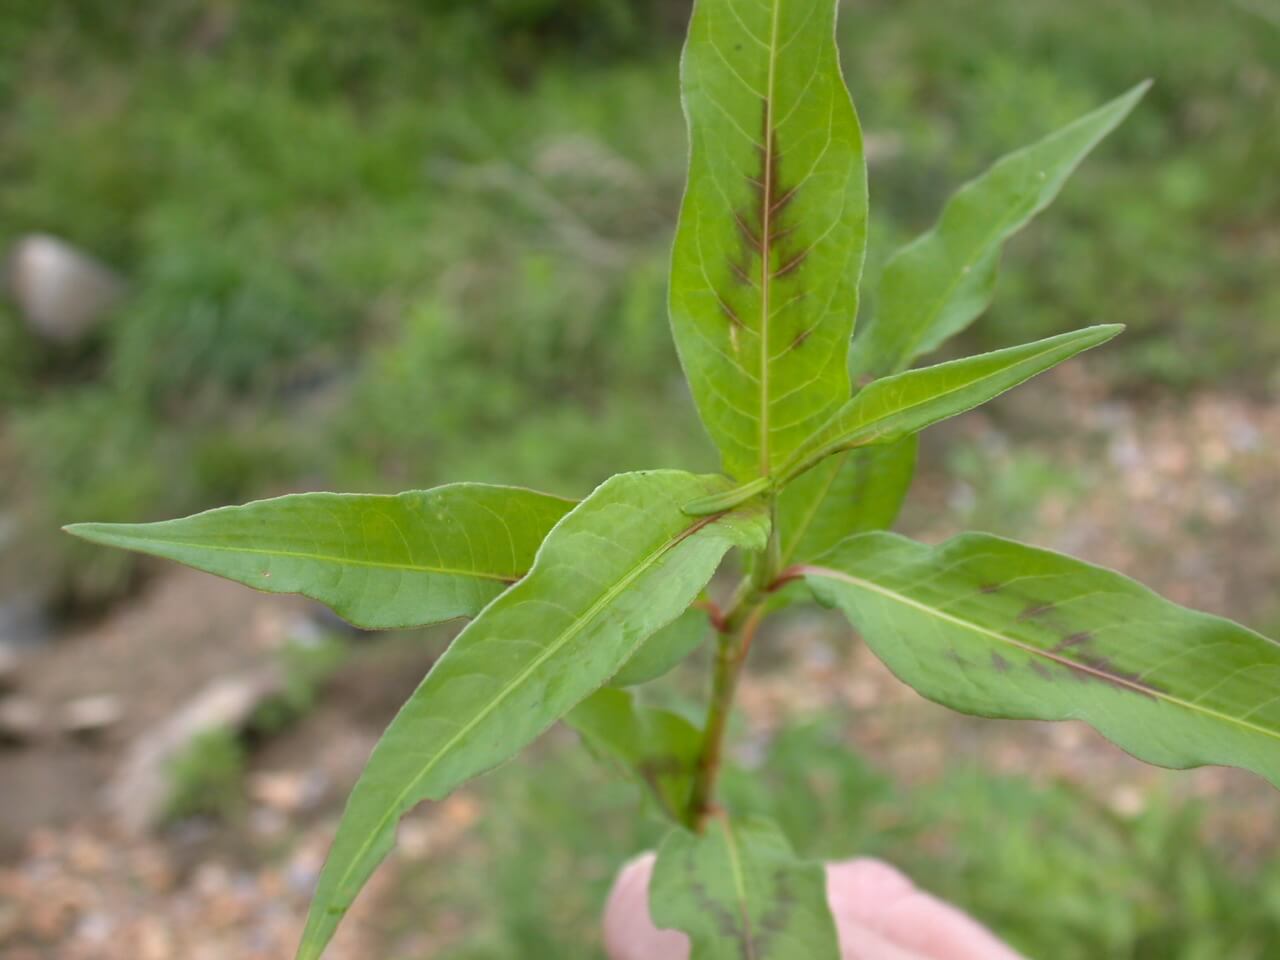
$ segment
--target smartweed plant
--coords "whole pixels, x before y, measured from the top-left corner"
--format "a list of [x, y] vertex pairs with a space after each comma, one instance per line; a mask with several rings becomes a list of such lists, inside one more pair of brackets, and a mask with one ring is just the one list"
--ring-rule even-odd
[[[1059, 554], [976, 532], [930, 546], [890, 533], [913, 475], [918, 433], [1117, 335], [1120, 325], [1101, 325], [986, 354], [918, 368], [912, 364], [967, 327], [990, 304], [1004, 242], [1051, 202], [1075, 167], [1139, 102], [1145, 83], [1029, 147], [1010, 154], [957, 192], [931, 230], [895, 254], [884, 269], [874, 314], [853, 337], [867, 229], [868, 197], [862, 135], [838, 66], [833, 0], [697, 0], [681, 70], [692, 155], [671, 267], [670, 324], [697, 408], [722, 457], [723, 475], [662, 470], [615, 475], [579, 502], [519, 488], [462, 483], [392, 496], [298, 494], [149, 525], [81, 524], [68, 529], [86, 539], [169, 558], [270, 592], [306, 594], [362, 628], [406, 628], [471, 617], [385, 732], [351, 795], [317, 888], [297, 957], [316, 960], [371, 873], [393, 845], [398, 819], [423, 800], [436, 800], [518, 752], [560, 719], [628, 771], [670, 823], [649, 891], [655, 922], [688, 933], [695, 957], [838, 958], [821, 865], [797, 859], [776, 826], [720, 807], [715, 790], [736, 686], [760, 622], [789, 604], [812, 601], [841, 610], [893, 673], [924, 696], [962, 712], [990, 717], [1085, 720], [1137, 758], [1175, 769], [1210, 763], [1242, 766], [1280, 785], [1280, 645], [1238, 625], [1174, 605], [1121, 575]], [[714, 673], [702, 724], [646, 705], [641, 692], [695, 649], [707, 632], [715, 635]], [[706, 588], [729, 551], [738, 551], [744, 576], [732, 594], [715, 600]]]

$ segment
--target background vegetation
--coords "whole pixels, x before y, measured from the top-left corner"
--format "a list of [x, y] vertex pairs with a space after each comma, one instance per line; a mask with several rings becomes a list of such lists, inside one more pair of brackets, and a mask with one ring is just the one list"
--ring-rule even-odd
[[[666, 260], [686, 162], [676, 83], [676, 51], [688, 4], [679, 0], [314, 0], [306, 5], [225, 0], [9, 0], [0, 14], [0, 249], [28, 231], [55, 232], [102, 258], [128, 279], [128, 294], [88, 343], [56, 349], [25, 333], [12, 306], [0, 305], [0, 515], [17, 519], [17, 538], [0, 547], [0, 596], [34, 590], [71, 607], [111, 602], [134, 582], [130, 557], [76, 546], [50, 532], [70, 520], [148, 520], [289, 489], [394, 490], [461, 478], [512, 481], [579, 494], [610, 473], [642, 465], [714, 466], [681, 381], [664, 316]], [[1177, 393], [1221, 382], [1264, 398], [1280, 388], [1280, 11], [1265, 0], [985, 0], [853, 0], [841, 19], [845, 69], [872, 146], [873, 262], [932, 221], [945, 195], [995, 157], [1058, 126], [1149, 75], [1157, 86], [1132, 119], [1090, 160], [1050, 215], [1014, 243], [996, 304], [964, 349], [1009, 345], [1092, 322], [1125, 321], [1131, 331], [1093, 364], [1113, 391]], [[1158, 802], [1116, 842], [1065, 792], [1013, 782], [953, 779], [918, 794], [913, 815], [886, 832], [870, 828], [898, 805], [897, 787], [807, 731], [775, 748], [762, 803], [797, 789], [814, 816], [792, 817], [812, 852], [878, 850], [930, 873], [935, 889], [980, 909], [1033, 954], [1056, 957], [1253, 957], [1280, 935], [1280, 876], [1268, 867], [1258, 885], [1193, 843], [1198, 811]], [[577, 836], [575, 771], [536, 778], [513, 766], [486, 785], [511, 818], [481, 828], [520, 909], [484, 924], [455, 956], [577, 955], [563, 932], [589, 921], [608, 869], [595, 838]], [[619, 856], [645, 839], [604, 783], [591, 782]], [[1064, 480], [1032, 455], [1006, 483], [1032, 501]], [[492, 892], [465, 884], [434, 895], [475, 913]], [[564, 885], [523, 882], [548, 854]], [[982, 486], [981, 468], [959, 451], [951, 469]], [[947, 843], [920, 846], [921, 835], [941, 830]], [[551, 770], [580, 762], [552, 754]]]
[[[932, 891], [976, 912], [1028, 957], [1079, 960], [1126, 957], [1135, 960], [1263, 960], [1280, 937], [1280, 865], [1203, 845], [1206, 805], [1156, 794], [1142, 810], [1120, 816], [1066, 783], [1037, 784], [962, 768], [929, 785], [905, 790], [851, 755], [845, 741], [831, 732], [849, 719], [831, 715], [780, 732], [758, 768], [734, 774], [729, 801], [775, 816], [804, 853], [822, 858], [872, 854], [890, 859]], [[535, 761], [519, 760], [485, 780], [481, 796], [504, 816], [482, 817], [466, 846], [449, 854], [468, 858], [465, 875], [422, 867], [405, 873], [406, 897], [391, 925], [409, 931], [420, 926], [424, 904], [437, 917], [454, 911], [467, 934], [432, 955], [451, 960], [496, 960], [527, 955], [603, 958], [584, 944], [583, 931], [591, 933], [618, 863], [659, 840], [665, 830], [658, 820], [636, 822], [634, 797], [626, 785], [604, 778], [571, 741], [546, 748]], [[580, 831], [581, 797], [592, 796], [593, 833]]]
[[[22, 503], [29, 536], [22, 566], [81, 600], [109, 597], [123, 586], [129, 560], [94, 552], [94, 564], [47, 532], [69, 519], [161, 517], [282, 487], [402, 488], [463, 476], [524, 481], [579, 492], [606, 473], [641, 463], [712, 462], [688, 410], [663, 316], [665, 262], [685, 161], [674, 62], [684, 4], [598, 0], [417, 4], [394, 0], [321, 0], [308, 4], [16, 0], [5, 7], [0, 79], [0, 245], [31, 229], [59, 233], [107, 260], [130, 280], [130, 294], [90, 345], [65, 353], [31, 342], [8, 315], [0, 325], [6, 498]], [[1108, 354], [1108, 373], [1122, 385], [1268, 384], [1280, 338], [1275, 221], [1280, 204], [1280, 28], [1246, 3], [1149, 0], [1120, 4], [861, 0], [842, 19], [846, 69], [873, 146], [876, 258], [931, 221], [948, 191], [1001, 153], [1055, 127], [1148, 74], [1158, 81], [1145, 106], [1083, 171], [1052, 216], [1016, 244], [995, 309], [969, 346], [1008, 344], [1095, 320], [1127, 321], [1131, 333]]]

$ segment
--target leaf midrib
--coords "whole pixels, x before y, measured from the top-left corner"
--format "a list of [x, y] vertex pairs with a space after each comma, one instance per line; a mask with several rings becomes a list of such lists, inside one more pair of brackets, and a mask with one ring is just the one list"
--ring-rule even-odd
[[[919, 346], [924, 338], [924, 333], [930, 330], [955, 292], [969, 275], [973, 267], [982, 260], [983, 255], [988, 254], [1013, 232], [1008, 229], [1014, 221], [1014, 216], [1007, 212], [985, 238], [978, 249], [983, 252], [964, 261], [926, 313], [924, 324], [916, 325], [907, 343], [903, 356], [898, 358], [895, 373], [907, 369], [919, 354]], [[920, 238], [912, 247], [922, 247], [939, 239], [946, 213], [945, 208], [937, 224], [925, 236]], [[979, 312], [979, 316], [990, 304], [989, 300]]]
[[914, 608], [926, 614], [987, 637], [1027, 653], [1047, 659], [1073, 670], [1087, 673], [1107, 682], [1124, 686], [1136, 692], [1214, 719], [1280, 740], [1280, 732], [1210, 709], [1160, 690], [1058, 655], [931, 606], [897, 591], [841, 571], [819, 566], [805, 566], [799, 569], [806, 576], [815, 576], [843, 582]]
[[[1063, 345], [1059, 343], [1027, 356], [1013, 364], [964, 382], [907, 405], [895, 408], [888, 412], [839, 433], [842, 438], [831, 442], [828, 446], [819, 447], [819, 451], [813, 458], [815, 462], [844, 449], [868, 445], [871, 440], [878, 438], [884, 434], [875, 434], [865, 443], [843, 445], [862, 432], [879, 424], [933, 402], [950, 396], [983, 381], [1004, 373], [1024, 364], [1038, 360]], [[795, 465], [804, 461], [799, 455], [792, 461], [792, 465], [783, 471], [784, 475], [791, 473]], [[864, 389], [848, 402], [852, 404], [866, 394]], [[838, 421], [842, 414], [838, 410], [830, 422]]]
[[765, 111], [764, 147], [765, 163], [763, 174], [761, 230], [761, 323], [759, 343], [760, 357], [760, 466], [761, 476], [770, 476], [770, 399], [769, 368], [771, 351], [769, 334], [772, 273], [771, 264], [771, 237], [775, 154], [774, 114], [776, 65], [778, 52], [779, 13], [782, 0], [773, 0], [772, 6]]
[[429, 774], [436, 764], [493, 712], [511, 693], [519, 687], [552, 656], [566, 645], [603, 609], [626, 589], [662, 556], [694, 533], [721, 518], [717, 516], [701, 519], [670, 538], [648, 555], [628, 573], [607, 590], [552, 643], [512, 680], [438, 750], [406, 787], [398, 793], [372, 831], [366, 831], [366, 838], [350, 860], [351, 864], [334, 884], [340, 890], [349, 879], [355, 867], [367, 854], [375, 839], [381, 836], [401, 808], [405, 800]]
[[[1000, 245], [1021, 228], [1016, 226], [1018, 206], [1010, 204], [994, 228], [986, 236], [979, 248], [979, 255], [967, 258], [927, 313], [925, 324], [916, 326], [907, 346], [907, 355], [897, 361], [904, 370], [916, 359], [925, 332], [930, 330], [955, 292], [969, 275], [972, 269], [987, 255], [1000, 253]], [[1014, 154], [1001, 159], [966, 185], [975, 187], [994, 172], [1005, 160], [1024, 159], [1045, 142], [1063, 134], [1074, 125], [1069, 125], [1066, 129], [1050, 135]], [[1067, 168], [1066, 177], [1059, 180], [1054, 196], [1087, 155], [1120, 123], [1117, 119], [1112, 126], [1097, 134]], [[935, 226], [912, 246], [921, 246], [940, 238], [947, 212], [945, 207]], [[1045, 202], [1036, 204], [1026, 217], [1027, 223], [1041, 212], [1053, 201], [1052, 195]], [[1032, 190], [1020, 195], [1020, 199], [1036, 192]], [[990, 304], [989, 300], [978, 313], [984, 312]]]
[[[155, 550], [150, 544], [161, 544], [181, 548], [252, 555], [327, 563], [339, 566], [354, 566], [371, 568], [487, 579], [510, 584], [519, 579], [518, 573], [509, 575], [478, 570], [471, 570], [406, 563], [402, 564], [372, 560], [348, 558], [300, 552], [224, 545], [167, 539], [159, 540], [138, 540], [136, 549], [154, 554]], [[121, 541], [132, 539], [122, 536]]]
[[[1104, 139], [1114, 131], [1133, 108], [1135, 101], [1129, 102], [1132, 91], [1033, 143], [999, 159], [989, 168], [964, 185], [946, 205], [935, 224], [929, 231], [896, 255], [886, 267], [886, 271], [893, 266], [893, 262], [913, 249], [940, 238], [949, 207], [966, 189], [977, 186], [1004, 164], [1027, 159], [1050, 143], [1055, 147], [1083, 127], [1088, 126], [1104, 113], [1101, 126], [1095, 129], [1085, 143], [1076, 150], [1062, 170], [1049, 196], [1041, 198], [1026, 215], [1022, 225], [1018, 223], [1018, 207], [1011, 204], [979, 248], [986, 253], [965, 260], [927, 314], [925, 324], [915, 327], [907, 345], [906, 354], [897, 361], [901, 370], [909, 367], [919, 353], [924, 332], [929, 330], [971, 270], [987, 255], [1001, 255], [1000, 245], [1047, 208], [1061, 191], [1071, 176]], [[1038, 186], [1025, 192], [1019, 196], [1034, 195], [1042, 188]], [[1116, 110], [1119, 101], [1123, 101], [1123, 109]], [[990, 301], [979, 312], [984, 312]]]
[[737, 847], [737, 840], [730, 823], [726, 817], [721, 817], [718, 821], [724, 834], [731, 872], [731, 877], [738, 902], [740, 917], [743, 928], [743, 940], [744, 960], [755, 960], [756, 954], [754, 933], [752, 928], [750, 910], [741, 860]]

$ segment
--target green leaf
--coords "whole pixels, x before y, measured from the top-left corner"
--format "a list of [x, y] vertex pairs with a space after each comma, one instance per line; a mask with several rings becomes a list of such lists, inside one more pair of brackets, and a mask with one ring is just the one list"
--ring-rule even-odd
[[1120, 97], [1032, 145], [1004, 157], [981, 176], [962, 187], [946, 205], [936, 226], [893, 256], [883, 271], [875, 317], [861, 330], [850, 356], [855, 384], [906, 370], [917, 357], [935, 349], [945, 340], [964, 329], [989, 306], [993, 295], [1003, 244], [1053, 201], [1071, 174], [1093, 148], [1123, 120], [1150, 87], [1146, 81]]
[[840, 607], [895, 674], [926, 697], [963, 712], [993, 717], [1084, 720], [1137, 758], [1174, 769], [1218, 763], [1246, 768], [1280, 785], [1280, 644], [1227, 620], [1177, 606], [1122, 575], [1058, 554], [987, 535], [965, 534], [932, 548], [885, 532], [852, 537], [806, 572], [808, 582], [821, 602]]
[[405, 628], [473, 615], [527, 572], [546, 533], [575, 505], [572, 501], [519, 488], [467, 483], [387, 496], [320, 493], [292, 495], [209, 511], [182, 519], [142, 524], [76, 524], [65, 528], [72, 534], [94, 542], [167, 558], [270, 593], [301, 593], [332, 608], [335, 612], [361, 628]]
[[1104, 343], [1123, 330], [1122, 324], [1099, 325], [1027, 344], [901, 373], [875, 382], [857, 393], [806, 445], [783, 474], [793, 478], [833, 453], [865, 445], [891, 443], [937, 422], [979, 406], [1015, 386], [1081, 352]]
[[708, 616], [704, 611], [691, 608], [667, 626], [650, 636], [612, 679], [611, 684], [617, 687], [635, 686], [655, 680], [666, 674], [692, 653], [707, 637], [710, 625]]
[[597, 754], [620, 764], [629, 774], [642, 782], [668, 818], [678, 823], [689, 801], [695, 767], [701, 748], [701, 735], [698, 729], [683, 717], [673, 712], [640, 705], [630, 691], [607, 687], [593, 694], [572, 710], [564, 719]]
[[825, 872], [821, 863], [798, 860], [776, 824], [760, 819], [733, 821], [721, 815], [712, 819], [700, 836], [679, 828], [668, 835], [660, 847], [650, 885], [650, 910], [656, 927], [683, 930], [692, 942], [691, 960], [840, 960], [836, 929], [827, 900]]
[[719, 512], [736, 507], [769, 490], [771, 486], [771, 479], [761, 477], [725, 492], [706, 497], [697, 498], [684, 506], [685, 512], [693, 516], [701, 516]]
[[527, 576], [493, 601], [459, 635], [384, 733], [351, 795], [313, 901], [298, 956], [302, 960], [317, 960], [345, 911], [393, 843], [396, 821], [421, 800], [440, 798], [465, 781], [512, 756], [614, 675], [646, 638], [687, 610], [731, 546], [761, 550], [768, 536], [768, 517], [760, 508], [696, 520], [682, 513], [679, 504], [729, 485], [723, 477], [692, 476], [675, 470], [618, 475], [602, 485], [551, 530]]
[[683, 59], [683, 94], [691, 144], [690, 172], [673, 254], [670, 308], [675, 340], [704, 424], [721, 451], [726, 472], [743, 481], [770, 474], [850, 396], [846, 352], [855, 316], [866, 235], [867, 193], [861, 131], [840, 72], [834, 36], [835, 0], [697, 0]]
[[913, 434], [894, 443], [845, 452], [828, 458], [787, 485], [779, 495], [777, 520], [780, 545], [780, 566], [811, 562], [849, 535], [890, 528], [897, 519], [913, 478], [918, 448], [918, 435]]
[[[982, 176], [962, 187], [947, 205], [936, 227], [890, 258], [882, 279], [876, 312], [860, 331], [850, 355], [852, 377], [856, 385], [906, 370], [918, 356], [936, 349], [943, 341], [967, 327], [992, 301], [1003, 244], [1050, 204], [1080, 162], [1129, 113], [1150, 85], [1146, 83], [1033, 145], [1002, 158]], [[843, 502], [828, 506], [812, 498], [824, 481], [810, 476], [833, 476], [836, 468], [825, 464], [788, 486], [782, 498], [794, 502], [792, 513], [811, 511], [821, 517], [820, 527], [837, 535], [842, 528], [849, 533], [878, 528], [872, 522], [859, 520], [863, 508]], [[904, 496], [911, 479], [911, 466], [879, 480], [884, 489]], [[779, 535], [784, 542], [797, 536], [789, 531], [789, 519], [779, 515]], [[870, 456], [871, 450], [844, 455], [846, 463]]]

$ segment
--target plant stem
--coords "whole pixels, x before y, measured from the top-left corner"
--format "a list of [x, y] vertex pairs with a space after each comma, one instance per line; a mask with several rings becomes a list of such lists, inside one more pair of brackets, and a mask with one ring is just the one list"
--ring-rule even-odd
[[[685, 821], [687, 826], [700, 832], [709, 816], [716, 811], [715, 791], [722, 762], [724, 740], [741, 672], [748, 655], [755, 632], [763, 615], [768, 586], [776, 575], [779, 553], [776, 534], [772, 532], [765, 552], [756, 556], [756, 563], [748, 578], [743, 581], [734, 599], [718, 624], [717, 646], [710, 701], [704, 728], [702, 748], [699, 756]], [[774, 516], [773, 531], [777, 529], [775, 505], [771, 502], [770, 509]]]
[[702, 750], [699, 757], [686, 818], [687, 826], [700, 831], [708, 816], [715, 811], [715, 790], [721, 764], [725, 735], [741, 670], [750, 648], [752, 638], [762, 614], [762, 608], [758, 602], [751, 605], [745, 617], [727, 622], [718, 639], [711, 697], [706, 720]]

